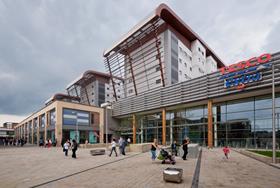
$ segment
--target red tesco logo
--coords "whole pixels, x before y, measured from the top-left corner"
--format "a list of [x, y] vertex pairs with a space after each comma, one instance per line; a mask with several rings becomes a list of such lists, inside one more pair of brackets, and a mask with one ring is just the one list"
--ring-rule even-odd
[[250, 58], [250, 59], [246, 61], [242, 61], [235, 64], [229, 65], [231, 66], [223, 67], [219, 69], [222, 75], [233, 72], [240, 70], [257, 65], [258, 64], [264, 63], [268, 62], [271, 58], [271, 54], [270, 54], [266, 53], [268, 54], [263, 54], [257, 58], [257, 57]]

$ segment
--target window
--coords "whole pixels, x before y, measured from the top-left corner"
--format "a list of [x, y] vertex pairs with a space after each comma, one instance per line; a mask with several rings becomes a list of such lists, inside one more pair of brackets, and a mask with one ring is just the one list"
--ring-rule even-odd
[[160, 71], [160, 67], [158, 67], [160, 66], [156, 67], [156, 72]]
[[117, 84], [120, 86], [120, 83]]
[[130, 94], [133, 93], [133, 89], [129, 89], [128, 93]]
[[128, 81], [128, 83], [131, 83], [132, 81], [131, 77]]
[[159, 80], [156, 80], [156, 84], [157, 84], [161, 83], [161, 79], [157, 79]]
[[107, 94], [107, 97], [109, 97], [109, 94]]
[[107, 87], [107, 90], [109, 90], [109, 87]]
[[204, 55], [204, 52], [202, 52], [202, 55]]
[[94, 102], [94, 99], [92, 99], [92, 102]]
[[120, 96], [117, 97], [120, 98]]
[[192, 67], [190, 67], [190, 71], [192, 71]]
[[190, 61], [192, 61], [192, 57], [190, 55], [189, 57]]
[[204, 71], [203, 70], [199, 68], [199, 72], [203, 74], [204, 74]]
[[184, 63], [185, 67], [187, 67], [187, 63]]
[[183, 59], [179, 58], [179, 63], [182, 64], [182, 60]]
[[180, 69], [179, 74], [182, 75], [182, 71]]
[[201, 51], [199, 47], [198, 48], [199, 53]]
[[119, 92], [120, 92], [120, 89], [116, 90]]
[[92, 95], [94, 95], [94, 92], [92, 92]]

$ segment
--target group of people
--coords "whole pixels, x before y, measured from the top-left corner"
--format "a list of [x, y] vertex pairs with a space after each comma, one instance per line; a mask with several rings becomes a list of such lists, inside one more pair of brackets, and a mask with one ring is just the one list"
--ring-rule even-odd
[[45, 147], [44, 146], [48, 148], [51, 148], [49, 147], [54, 146], [55, 148], [56, 144], [56, 140], [54, 141], [53, 142], [50, 138], [45, 140], [45, 143], [43, 139], [44, 138], [40, 138], [39, 142], [39, 146], [41, 147]]
[[78, 148], [78, 142], [77, 144], [76, 140], [73, 139], [72, 142], [72, 144], [69, 139], [67, 140], [66, 140], [62, 147], [63, 147], [63, 151], [65, 154], [65, 156], [68, 156], [68, 150], [71, 149], [72, 151], [72, 158], [76, 158], [76, 152]]
[[[182, 157], [183, 160], [188, 160], [186, 159], [188, 152], [188, 145], [190, 142], [190, 140], [187, 136], [183, 141], [182, 146], [182, 150], [183, 148], [184, 153]], [[157, 139], [154, 139], [154, 140], [151, 146], [151, 156], [153, 157], [151, 157], [153, 161], [155, 160], [157, 156], [156, 155], [156, 150], [159, 149], [157, 141]], [[177, 156], [178, 154], [178, 149], [180, 145], [175, 141], [173, 141], [173, 143], [171, 145], [171, 149], [172, 155], [173, 155]]]
[[[127, 139], [127, 140], [122, 137], [120, 137], [118, 142], [120, 154], [125, 155], [126, 155], [125, 153], [125, 149], [127, 145], [131, 142], [130, 138]], [[111, 144], [111, 151], [109, 155], [111, 158], [111, 156], [113, 152], [113, 150], [117, 158], [118, 155], [116, 150], [117, 144], [117, 142], [115, 138], [113, 138]]]
[[[190, 143], [190, 139], [187, 137], [183, 140], [182, 144], [182, 148], [184, 152], [182, 158], [183, 160], [187, 160], [188, 148], [188, 144]], [[157, 156], [156, 155], [156, 150], [159, 149], [158, 144], [156, 139], [155, 138], [151, 146], [151, 157], [153, 161], [155, 160]], [[176, 141], [173, 141], [172, 145], [171, 143], [171, 151], [172, 155], [178, 156], [178, 149], [180, 146]], [[229, 157], [230, 150], [228, 146], [226, 145], [227, 146], [223, 147], [223, 152], [226, 159], [230, 158]]]
[[11, 139], [5, 138], [4, 138], [0, 140], [0, 145], [7, 146], [20, 146], [22, 147], [25, 143], [26, 145], [27, 140], [23, 138], [18, 139], [14, 138], [9, 138]]

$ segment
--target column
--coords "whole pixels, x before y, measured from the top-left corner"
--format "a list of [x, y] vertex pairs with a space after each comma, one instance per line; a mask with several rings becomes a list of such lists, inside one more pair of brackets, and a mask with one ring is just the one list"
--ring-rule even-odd
[[44, 134], [44, 140], [49, 139], [47, 137], [47, 133], [48, 119], [48, 113], [50, 112], [46, 112], [44, 116], [45, 116], [45, 121]]
[[37, 143], [36, 143], [39, 147], [40, 133], [40, 129], [41, 123], [40, 116], [38, 116], [37, 119]]
[[174, 140], [173, 135], [173, 113], [170, 113], [170, 143], [173, 143]]
[[162, 110], [162, 145], [166, 145], [166, 112], [165, 108], [163, 109]]
[[104, 118], [105, 113], [104, 113], [106, 109], [102, 109], [99, 113], [99, 143], [104, 143], [104, 131], [105, 133], [104, 129], [106, 128], [104, 125], [104, 121], [108, 121]]
[[208, 100], [208, 147], [211, 148], [213, 147], [213, 128], [212, 123], [213, 125], [212, 119], [213, 115], [212, 114], [212, 100]]
[[142, 117], [140, 121], [141, 125], [141, 145], [144, 141], [144, 138], [143, 135], [144, 137], [143, 133], [144, 129], [143, 128], [143, 118], [145, 117]]
[[57, 145], [59, 146], [62, 140], [62, 120], [63, 116], [62, 111], [62, 107], [60, 103], [58, 101], [56, 107], [55, 111], [56, 115], [55, 117], [56, 117], [55, 133], [55, 138], [58, 144]]
[[31, 124], [31, 144], [34, 144], [34, 119], [32, 119]]
[[132, 119], [133, 133], [133, 144], [136, 144], [136, 125], [137, 127], [136, 122], [136, 115], [134, 114], [132, 115]]

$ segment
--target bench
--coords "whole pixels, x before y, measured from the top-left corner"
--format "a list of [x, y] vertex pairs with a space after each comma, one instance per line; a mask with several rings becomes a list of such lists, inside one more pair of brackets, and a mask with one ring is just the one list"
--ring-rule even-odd
[[100, 155], [105, 155], [105, 149], [92, 149], [94, 150], [90, 150], [90, 154], [93, 156]]

